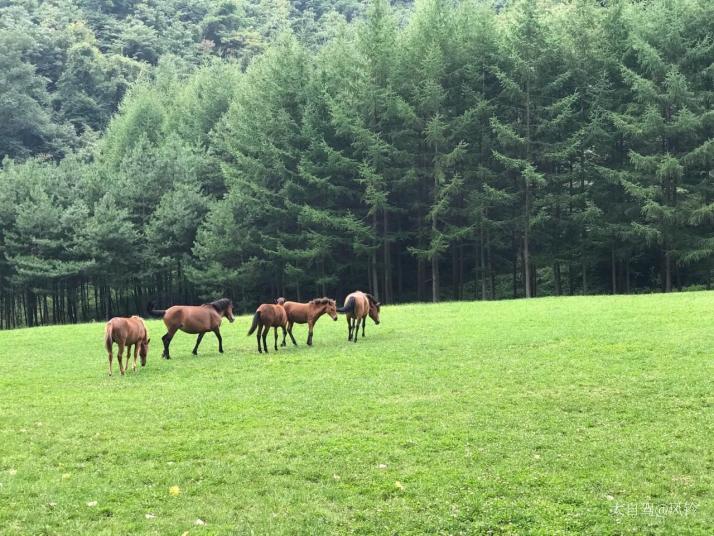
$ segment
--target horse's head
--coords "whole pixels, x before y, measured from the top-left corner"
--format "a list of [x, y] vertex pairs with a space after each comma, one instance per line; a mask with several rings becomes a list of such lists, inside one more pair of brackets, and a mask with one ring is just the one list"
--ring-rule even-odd
[[211, 306], [222, 316], [226, 317], [231, 323], [234, 322], [233, 310], [232, 309], [233, 305], [231, 300], [227, 298], [222, 298], [215, 301], [205, 305]]
[[284, 305], [284, 304], [286, 300], [284, 297], [280, 297], [276, 299], [275, 302], [278, 305]]
[[379, 316], [381, 307], [381, 303], [376, 300], [372, 295], [368, 294], [367, 293], [367, 297], [369, 302], [369, 315], [370, 317], [374, 322], [377, 326], [380, 322]]
[[143, 368], [146, 364], [150, 339], [145, 339], [140, 342], [139, 347], [139, 352], [141, 363], [141, 365]]
[[230, 323], [233, 323], [235, 319], [233, 315], [233, 313], [232, 306], [233, 308], [232, 302], [229, 301], [227, 306], [223, 313], [225, 317], [229, 320]]
[[333, 320], [333, 321], [337, 321], [338, 319], [336, 304], [336, 301], [332, 299], [328, 299], [328, 300], [325, 311]]
[[327, 314], [331, 316], [329, 317], [336, 322], [337, 322], [337, 304], [334, 300], [330, 300], [328, 304], [327, 305]]
[[318, 315], [327, 314], [336, 322], [338, 318], [336, 304], [335, 300], [324, 297], [322, 298], [317, 298], [311, 301], [310, 305]]

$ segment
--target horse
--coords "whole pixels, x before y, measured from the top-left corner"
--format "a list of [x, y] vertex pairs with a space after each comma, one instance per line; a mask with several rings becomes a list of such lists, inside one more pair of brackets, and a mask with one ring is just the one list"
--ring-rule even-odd
[[[287, 328], [287, 332], [290, 336], [294, 345], [298, 345], [292, 333], [292, 328], [295, 323], [300, 324], [307, 323], [309, 332], [307, 342], [308, 347], [312, 345], [313, 331], [314, 326], [317, 321], [323, 314], [327, 314], [336, 322], [338, 318], [335, 300], [327, 298], [316, 298], [307, 303], [303, 303], [287, 301], [283, 298], [277, 298], [276, 303], [283, 306], [286, 312], [288, 321]], [[285, 332], [283, 336], [282, 346], [286, 346]]]
[[275, 351], [278, 351], [278, 337], [277, 328], [281, 326], [283, 333], [283, 339], [285, 339], [286, 328], [288, 321], [287, 315], [284, 307], [280, 304], [263, 304], [259, 306], [254, 315], [251, 327], [248, 332], [248, 337], [257, 329], [258, 352], [262, 354], [261, 343], [261, 334], [262, 336], [262, 342], [265, 353], [269, 353], [266, 341], [267, 335], [271, 327], [274, 327], [275, 341]]
[[198, 334], [197, 340], [192, 352], [193, 355], [198, 355], [198, 348], [205, 333], [211, 331], [216, 335], [219, 345], [219, 352], [223, 354], [222, 338], [220, 332], [220, 326], [224, 316], [232, 323], [234, 319], [231, 300], [227, 298], [222, 298], [215, 301], [198, 306], [175, 305], [165, 310], [154, 310], [151, 302], [147, 307], [149, 314], [154, 317], [162, 318], [167, 329], [167, 333], [162, 338], [164, 348], [162, 357], [168, 360], [170, 356], [169, 348], [172, 338], [178, 330], [191, 334]]
[[362, 325], [362, 336], [365, 337], [365, 331], [366, 317], [369, 316], [377, 326], [380, 323], [379, 316], [381, 305], [371, 294], [367, 294], [360, 291], [356, 291], [346, 296], [343, 308], [337, 308], [337, 312], [345, 313], [348, 325], [348, 341], [357, 342], [357, 337], [359, 329], [360, 321]]
[[[106, 323], [104, 335], [105, 346], [108, 353], [109, 367], [109, 375], [112, 377], [113, 345], [116, 341], [118, 348], [117, 358], [119, 363], [121, 375], [124, 375], [130, 363], [131, 347], [134, 346], [134, 354], [133, 371], [137, 371], [137, 352], [141, 358], [141, 366], [145, 367], [148, 351], [148, 346], [150, 341], [146, 327], [142, 318], [138, 316], [133, 316], [129, 318], [121, 317], [114, 317]], [[126, 368], [122, 363], [122, 355], [125, 347], [126, 349]]]

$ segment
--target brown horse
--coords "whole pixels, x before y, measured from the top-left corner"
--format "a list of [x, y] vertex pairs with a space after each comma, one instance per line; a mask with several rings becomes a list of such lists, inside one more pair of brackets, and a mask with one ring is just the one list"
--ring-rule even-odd
[[[142, 318], [138, 316], [133, 316], [129, 318], [121, 317], [116, 317], [107, 322], [105, 326], [105, 347], [108, 353], [109, 367], [109, 375], [112, 376], [113, 344], [117, 342], [118, 348], [117, 357], [120, 369], [121, 375], [124, 375], [129, 366], [132, 345], [134, 348], [134, 354], [133, 371], [137, 371], [137, 352], [141, 358], [141, 367], [145, 366], [148, 352], [148, 346], [150, 341], [146, 327]], [[125, 347], [126, 349], [126, 368], [122, 363], [122, 355]]]
[[365, 331], [366, 317], [369, 315], [377, 326], [380, 323], [379, 316], [381, 305], [371, 294], [367, 294], [360, 291], [355, 291], [345, 298], [344, 306], [337, 309], [338, 312], [345, 313], [348, 324], [348, 341], [353, 340], [356, 344], [359, 329], [360, 321], [362, 326], [362, 336], [365, 337]]
[[259, 306], [254, 315], [251, 327], [247, 334], [250, 335], [257, 329], [258, 352], [262, 354], [261, 343], [261, 334], [262, 336], [262, 344], [265, 352], [268, 353], [266, 338], [271, 327], [274, 327], [275, 341], [275, 351], [278, 351], [278, 337], [277, 328], [281, 326], [283, 333], [283, 339], [285, 338], [286, 328], [288, 320], [286, 312], [282, 305], [278, 304], [263, 304]]
[[[298, 345], [292, 333], [292, 328], [295, 323], [299, 324], [303, 324], [307, 323], [309, 332], [307, 341], [307, 345], [312, 346], [313, 330], [314, 326], [317, 321], [323, 314], [328, 314], [335, 322], [338, 319], [335, 300], [327, 298], [316, 298], [307, 303], [303, 303], [287, 301], [283, 298], [279, 298], [275, 301], [284, 307], [288, 318], [287, 334], [289, 334], [294, 345]], [[283, 338], [282, 346], [286, 346], [286, 339], [284, 333]]]
[[178, 330], [191, 334], [199, 334], [192, 352], [193, 355], [197, 355], [198, 348], [205, 333], [212, 331], [217, 337], [219, 344], [219, 352], [223, 354], [222, 339], [220, 332], [220, 325], [224, 316], [232, 323], [234, 319], [231, 300], [224, 298], [198, 306], [185, 306], [181, 305], [173, 306], [166, 310], [153, 310], [153, 304], [148, 305], [148, 313], [155, 317], [163, 318], [168, 332], [162, 337], [164, 348], [162, 355], [165, 359], [170, 359], [169, 346], [173, 337]]

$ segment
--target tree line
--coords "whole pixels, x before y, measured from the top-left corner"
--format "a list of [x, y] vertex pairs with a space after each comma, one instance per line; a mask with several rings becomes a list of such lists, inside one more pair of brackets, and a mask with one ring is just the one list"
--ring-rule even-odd
[[0, 327], [98, 319], [142, 310], [150, 299], [163, 305], [229, 295], [243, 312], [280, 295], [303, 300], [323, 294], [339, 298], [358, 287], [389, 303], [417, 300], [486, 299], [571, 294], [648, 292], [710, 287], [714, 249], [714, 34], [714, 8], [707, 0], [599, 1], [518, 0], [495, 5], [473, 1], [419, 0], [408, 13], [384, 0], [373, 0], [354, 21], [335, 15], [312, 39], [304, 39], [295, 28], [284, 24], [253, 58], [208, 55], [190, 66], [170, 55], [130, 83], [103, 131], [58, 155], [37, 151], [30, 157], [5, 158], [0, 176]]

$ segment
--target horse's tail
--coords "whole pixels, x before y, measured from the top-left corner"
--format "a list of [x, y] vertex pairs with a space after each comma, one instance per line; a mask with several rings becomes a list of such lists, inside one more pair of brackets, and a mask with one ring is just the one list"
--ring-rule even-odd
[[154, 304], [151, 302], [147, 304], [147, 312], [148, 312], [150, 316], [158, 318], [163, 318], [166, 312], [166, 310], [159, 310], [153, 309]]
[[348, 300], [344, 307], [340, 307], [336, 308], [337, 312], [342, 313], [354, 313], [355, 307], [355, 300], [354, 296], [351, 296]]
[[105, 336], [104, 338], [106, 351], [110, 353], [112, 352], [113, 338], [113, 327], [111, 322], [107, 322], [105, 326]]
[[256, 311], [253, 317], [252, 326], [251, 324], [250, 330], [249, 330], [247, 335], [250, 335], [255, 331], [258, 326], [260, 319], [260, 311]]

